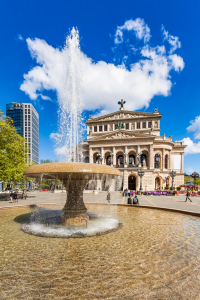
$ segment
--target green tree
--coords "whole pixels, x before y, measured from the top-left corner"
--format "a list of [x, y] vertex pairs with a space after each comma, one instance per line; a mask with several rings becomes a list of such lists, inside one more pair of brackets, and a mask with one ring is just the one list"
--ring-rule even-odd
[[26, 162], [25, 146], [24, 145], [25, 139], [20, 136], [17, 132], [15, 127], [12, 125], [13, 121], [9, 118], [4, 115], [0, 109], [0, 179], [3, 181], [10, 181], [14, 180], [19, 181], [23, 178], [23, 172], [28, 166]]

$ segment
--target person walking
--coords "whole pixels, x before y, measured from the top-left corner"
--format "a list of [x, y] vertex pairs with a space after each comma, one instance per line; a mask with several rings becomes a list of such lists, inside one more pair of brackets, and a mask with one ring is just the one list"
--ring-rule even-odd
[[26, 200], [27, 195], [26, 194], [25, 190], [23, 190], [22, 196], [23, 197], [21, 198]]
[[13, 191], [11, 191], [10, 196], [10, 201], [12, 204], [14, 195]]
[[110, 192], [108, 192], [107, 195], [107, 200], [109, 204], [110, 202]]
[[187, 199], [189, 199], [191, 203], [193, 201], [189, 198], [190, 194], [188, 190], [186, 194], [186, 198], [185, 202], [187, 202]]
[[13, 199], [15, 201], [13, 202], [18, 202], [17, 196], [17, 192], [15, 190], [14, 195]]

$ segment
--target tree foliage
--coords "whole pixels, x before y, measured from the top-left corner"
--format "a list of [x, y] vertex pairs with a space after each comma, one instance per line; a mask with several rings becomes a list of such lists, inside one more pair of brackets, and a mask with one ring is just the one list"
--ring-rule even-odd
[[24, 145], [25, 139], [20, 136], [17, 132], [15, 127], [13, 126], [13, 122], [10, 118], [5, 116], [0, 109], [0, 180], [5, 181], [10, 181], [14, 180], [19, 181], [23, 178], [23, 172], [28, 166], [26, 162], [25, 148]]

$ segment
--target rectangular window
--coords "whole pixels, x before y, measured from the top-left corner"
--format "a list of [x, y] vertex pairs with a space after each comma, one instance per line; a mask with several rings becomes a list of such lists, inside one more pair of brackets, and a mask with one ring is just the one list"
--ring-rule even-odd
[[27, 109], [25, 109], [25, 114], [27, 114]]
[[148, 128], [151, 128], [152, 124], [152, 122], [148, 122]]
[[107, 131], [107, 125], [104, 125], [104, 131]]
[[140, 122], [138, 122], [137, 125], [137, 129], [140, 129]]
[[102, 132], [102, 126], [99, 126], [99, 132]]
[[115, 130], [119, 127], [117, 126], [119, 125], [115, 124]]
[[128, 131], [129, 127], [129, 123], [126, 124], [126, 128]]
[[94, 126], [94, 132], [97, 132], [97, 126]]
[[28, 109], [28, 114], [30, 114], [30, 109]]
[[144, 122], [142, 124], [144, 129], [145, 127], [146, 129], [146, 122]]
[[30, 126], [30, 122], [28, 122], [28, 126]]
[[25, 108], [27, 108], [27, 105], [25, 105]]
[[27, 131], [27, 127], [25, 127], [25, 131]]
[[25, 126], [27, 126], [27, 122], [25, 122]]

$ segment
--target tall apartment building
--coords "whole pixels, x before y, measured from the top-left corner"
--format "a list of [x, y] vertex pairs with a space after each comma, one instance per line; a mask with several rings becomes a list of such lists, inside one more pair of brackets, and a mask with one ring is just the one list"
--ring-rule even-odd
[[39, 116], [32, 104], [28, 103], [13, 102], [9, 104], [6, 104], [6, 116], [10, 117], [13, 121], [13, 125], [16, 127], [17, 133], [26, 139], [25, 145], [25, 149], [27, 149], [27, 156], [29, 161], [31, 162], [35, 162], [35, 164], [39, 164]]

